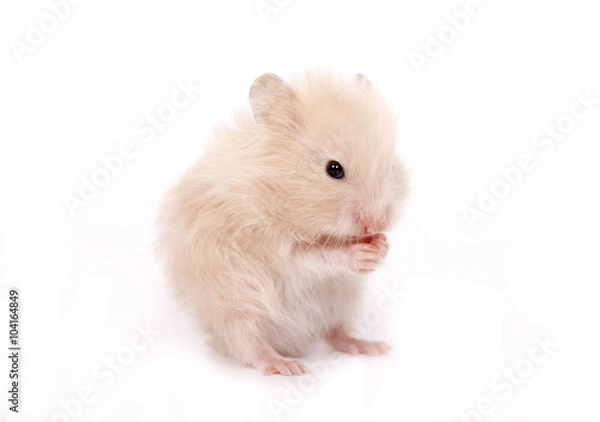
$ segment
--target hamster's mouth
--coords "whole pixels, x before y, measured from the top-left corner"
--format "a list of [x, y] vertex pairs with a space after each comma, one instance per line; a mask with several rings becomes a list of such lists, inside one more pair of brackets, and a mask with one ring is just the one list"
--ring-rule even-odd
[[337, 247], [348, 246], [353, 244], [366, 243], [372, 243], [377, 236], [380, 236], [377, 234], [373, 235], [349, 236], [338, 236], [324, 235], [319, 238], [316, 243], [321, 246], [326, 247]]

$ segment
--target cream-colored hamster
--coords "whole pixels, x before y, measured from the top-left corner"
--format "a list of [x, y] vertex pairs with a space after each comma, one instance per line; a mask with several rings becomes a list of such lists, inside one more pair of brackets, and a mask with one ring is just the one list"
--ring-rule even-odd
[[356, 315], [365, 274], [375, 270], [386, 256], [388, 245], [384, 234], [396, 219], [407, 190], [406, 175], [396, 153], [396, 119], [394, 113], [365, 76], [359, 75], [346, 76], [309, 72], [288, 83], [273, 74], [263, 74], [252, 83], [249, 97], [252, 112], [238, 116], [235, 124], [215, 134], [214, 143], [168, 194], [158, 221], [159, 230], [158, 249], [165, 264], [168, 280], [183, 303], [188, 306], [207, 334], [213, 347], [244, 365], [250, 365], [266, 374], [296, 375], [306, 372], [299, 359], [316, 340], [323, 339], [336, 350], [352, 354], [380, 355], [389, 349], [384, 343], [360, 340], [349, 336], [349, 324]]

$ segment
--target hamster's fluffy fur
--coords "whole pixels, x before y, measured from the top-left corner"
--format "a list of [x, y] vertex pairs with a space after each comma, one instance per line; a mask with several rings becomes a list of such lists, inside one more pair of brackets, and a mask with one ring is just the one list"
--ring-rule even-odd
[[[212, 346], [242, 364], [253, 366], [265, 373], [297, 374], [305, 372], [301, 362], [294, 359], [305, 353], [315, 340], [324, 339], [336, 349], [351, 353], [380, 354], [387, 350], [385, 344], [356, 340], [347, 334], [348, 324], [355, 316], [365, 273], [373, 271], [387, 253], [386, 232], [395, 221], [406, 193], [406, 175], [396, 153], [396, 119], [390, 107], [363, 75], [342, 76], [325, 73], [307, 73], [288, 83], [269, 73], [256, 79], [250, 89], [251, 112], [237, 116], [235, 125], [219, 130], [205, 153], [183, 176], [166, 197], [158, 222], [158, 250], [165, 266], [168, 279], [180, 301], [188, 307], [208, 335]], [[345, 173], [342, 179], [332, 178], [325, 169], [332, 159], [342, 164]]]

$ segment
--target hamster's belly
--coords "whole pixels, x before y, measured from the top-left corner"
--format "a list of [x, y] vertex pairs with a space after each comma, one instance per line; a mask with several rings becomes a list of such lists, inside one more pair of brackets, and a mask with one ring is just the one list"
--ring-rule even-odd
[[355, 283], [339, 276], [332, 276], [315, 279], [313, 275], [307, 276], [297, 275], [283, 280], [285, 284], [278, 306], [274, 307], [275, 311], [271, 314], [267, 326], [267, 334], [269, 342], [279, 353], [288, 356], [299, 356], [305, 354], [317, 340], [333, 327], [347, 321], [354, 311], [357, 301], [358, 293]]

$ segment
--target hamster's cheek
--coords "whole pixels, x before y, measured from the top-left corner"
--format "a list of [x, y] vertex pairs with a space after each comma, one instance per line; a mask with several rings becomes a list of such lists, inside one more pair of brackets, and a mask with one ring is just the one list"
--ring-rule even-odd
[[356, 217], [352, 210], [347, 209], [339, 213], [337, 218], [340, 228], [339, 233], [343, 236], [360, 236], [364, 234], [364, 227], [358, 222]]

